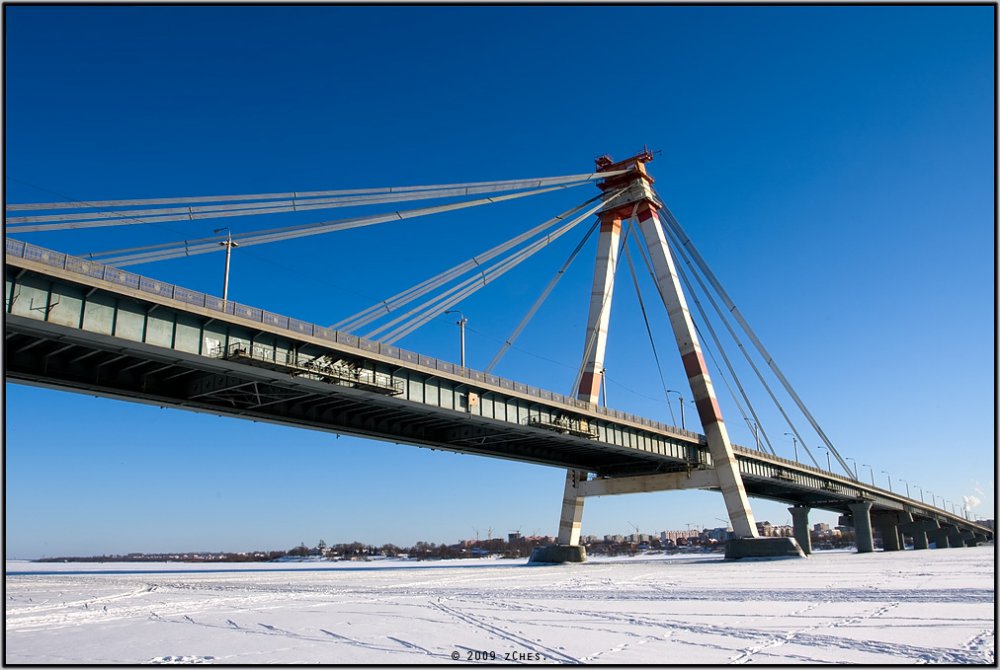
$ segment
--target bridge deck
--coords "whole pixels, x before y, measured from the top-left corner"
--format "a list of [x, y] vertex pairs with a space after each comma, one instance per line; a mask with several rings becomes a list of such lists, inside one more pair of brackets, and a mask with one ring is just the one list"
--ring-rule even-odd
[[[606, 477], [711, 469], [711, 460], [701, 435], [411, 352], [197, 292], [7, 238], [5, 272], [7, 377], [15, 381], [199, 411], [230, 415], [422, 446], [584, 470]], [[906, 511], [918, 516], [973, 527], [971, 522], [893, 493], [805, 465], [736, 446], [740, 470], [749, 495], [842, 511], [859, 498], [873, 501], [876, 509]]]

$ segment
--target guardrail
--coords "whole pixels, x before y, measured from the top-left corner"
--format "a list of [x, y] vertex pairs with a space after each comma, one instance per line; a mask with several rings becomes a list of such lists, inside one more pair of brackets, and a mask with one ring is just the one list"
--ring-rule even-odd
[[639, 416], [589, 403], [571, 397], [437, 359], [351, 334], [326, 328], [290, 317], [234, 302], [126, 271], [94, 261], [58, 252], [7, 237], [5, 246], [7, 255], [32, 260], [76, 274], [117, 284], [142, 292], [281, 328], [295, 334], [301, 334], [393, 358], [427, 368], [467, 378], [482, 386], [514, 391], [538, 398], [589, 411], [613, 419], [626, 421], [656, 430], [682, 435], [701, 442], [703, 435]]

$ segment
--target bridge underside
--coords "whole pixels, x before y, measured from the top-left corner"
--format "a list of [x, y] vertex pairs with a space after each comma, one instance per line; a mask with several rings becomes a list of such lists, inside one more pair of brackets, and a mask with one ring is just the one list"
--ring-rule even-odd
[[[246, 306], [229, 303], [199, 293], [7, 239], [6, 263], [5, 380], [88, 394], [458, 452], [515, 460], [596, 474], [592, 489], [608, 488], [592, 495], [685, 488], [719, 489], [704, 436], [479, 372]], [[871, 502], [873, 514], [935, 525], [952, 526], [991, 536], [987, 529], [919, 501], [814, 467], [733, 445], [747, 495], [799, 506], [848, 512], [860, 502]], [[640, 476], [656, 479], [660, 487], [638, 489]]]
[[250, 419], [440, 449], [584, 470], [609, 477], [685, 470], [686, 462], [665, 456], [639, 452], [528, 425], [518, 425], [431, 407], [420, 407], [387, 394], [296, 377], [280, 371], [133, 343], [125, 348], [118, 339], [7, 314], [5, 340], [7, 380], [94, 395]]

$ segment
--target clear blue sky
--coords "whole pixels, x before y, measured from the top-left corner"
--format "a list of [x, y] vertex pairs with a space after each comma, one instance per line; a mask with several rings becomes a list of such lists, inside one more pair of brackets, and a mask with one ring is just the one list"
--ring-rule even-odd
[[[598, 154], [626, 157], [646, 145], [663, 151], [649, 167], [659, 190], [843, 455], [883, 471], [956, 502], [968, 494], [983, 500], [974, 512], [993, 517], [995, 456], [994, 6], [960, 7], [31, 7], [6, 5], [6, 202], [158, 197], [463, 182], [588, 172]], [[6, 557], [172, 550], [238, 550], [357, 540], [372, 543], [452, 542], [481, 532], [556, 533], [563, 471], [6, 384]], [[320, 324], [332, 323], [585, 200], [594, 190], [584, 187], [551, 196], [244, 250], [234, 253], [231, 298]], [[498, 374], [567, 393], [579, 363], [592, 269], [591, 245], [498, 369]], [[607, 360], [611, 406], [670, 421], [628, 275], [619, 275]], [[484, 366], [576, 242], [573, 234], [467, 302], [469, 366]], [[591, 499], [584, 515], [585, 535], [720, 525], [725, 509], [718, 494], [692, 492]], [[25, 235], [22, 239], [76, 254], [204, 235], [220, 224], [243, 230], [281, 225], [288, 218], [250, 218]], [[199, 290], [221, 294], [222, 257], [213, 255], [135, 267], [136, 271]], [[408, 349], [456, 360], [457, 327], [443, 316], [400, 343]], [[664, 315], [652, 316], [668, 386], [684, 384]], [[720, 381], [715, 382], [734, 441], [753, 444]], [[785, 506], [754, 500], [756, 518], [787, 523]], [[774, 411], [765, 423], [785, 457], [793, 450]], [[351, 214], [342, 209], [294, 219], [317, 221]]]

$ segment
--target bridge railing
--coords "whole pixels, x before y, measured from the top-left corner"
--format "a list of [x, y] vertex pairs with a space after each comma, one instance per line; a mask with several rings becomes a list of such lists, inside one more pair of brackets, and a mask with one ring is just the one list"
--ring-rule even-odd
[[7, 255], [35, 261], [70, 272], [124, 286], [131, 289], [283, 329], [295, 334], [300, 334], [378, 354], [469, 379], [479, 384], [517, 392], [567, 406], [581, 409], [619, 420], [645, 426], [653, 430], [670, 432], [701, 441], [703, 436], [694, 432], [621, 411], [582, 401], [576, 398], [535, 387], [379, 342], [365, 339], [349, 333], [333, 330], [307, 322], [189, 289], [109, 266], [99, 262], [66, 254], [7, 237], [5, 246]]

